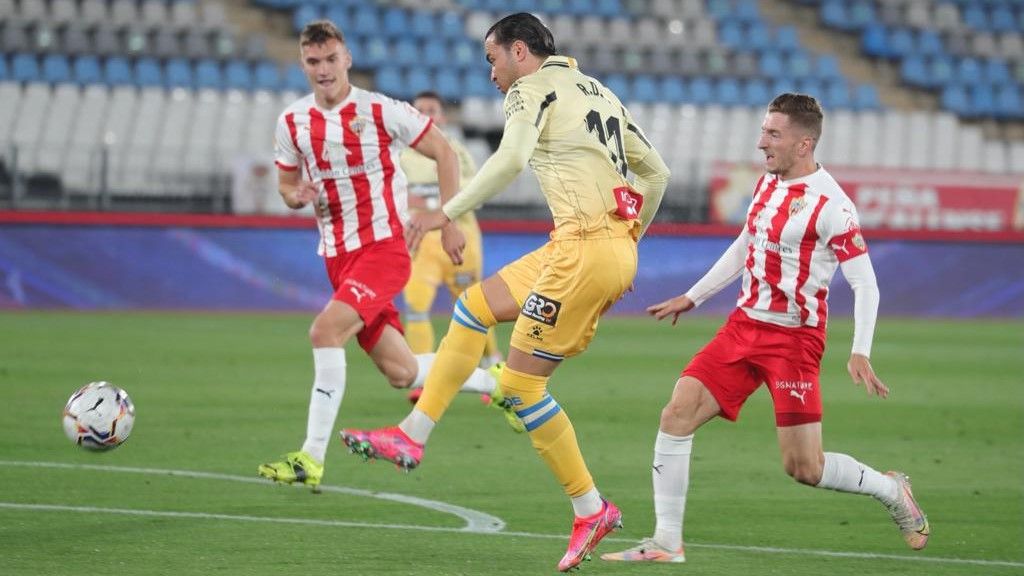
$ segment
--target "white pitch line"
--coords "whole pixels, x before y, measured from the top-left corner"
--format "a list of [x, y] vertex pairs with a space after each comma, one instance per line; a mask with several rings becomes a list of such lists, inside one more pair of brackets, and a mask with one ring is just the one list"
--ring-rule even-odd
[[[469, 533], [529, 538], [566, 540], [564, 535], [504, 531], [504, 522], [493, 516], [445, 503], [398, 494], [384, 493], [342, 487], [321, 485], [322, 490], [408, 503], [454, 514], [467, 520], [467, 526], [460, 528], [395, 524], [385, 524], [302, 518], [268, 517], [195, 512], [165, 511], [40, 504], [27, 504], [12, 502], [0, 502], [0, 509], [119, 514], [124, 515], [204, 519], [337, 527], [374, 528], [455, 533]], [[904, 555], [789, 548], [688, 542], [686, 547], [788, 555], [883, 560], [1016, 568], [1024, 567], [1024, 562], [940, 557], [917, 555]], [[262, 479], [222, 474], [191, 471], [44, 462], [0, 461], [1, 465], [72, 469], [86, 469], [102, 471], [168, 475], [182, 477], [213, 479], [252, 483], [264, 483]], [[604, 541], [635, 542], [635, 538], [607, 537]]]
[[[457, 516], [465, 521], [465, 526], [456, 531], [480, 533], [498, 532], [504, 529], [505, 523], [499, 518], [485, 513], [448, 503], [401, 494], [371, 491], [337, 486], [321, 485], [320, 489], [324, 491], [378, 499], [409, 504]], [[0, 460], [0, 465], [66, 469], [75, 469], [156, 475], [232, 481], [236, 482], [260, 484], [270, 484], [267, 479], [261, 478], [195, 471], [81, 464], [50, 462], [8, 461]], [[306, 488], [298, 483], [295, 487]]]

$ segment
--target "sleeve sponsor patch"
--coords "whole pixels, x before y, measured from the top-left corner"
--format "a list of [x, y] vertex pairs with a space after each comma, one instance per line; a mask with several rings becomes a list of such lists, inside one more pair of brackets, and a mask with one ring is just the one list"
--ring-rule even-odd
[[504, 108], [506, 120], [510, 118], [517, 113], [525, 111], [526, 107], [525, 102], [519, 89], [512, 89], [506, 96], [504, 104]]
[[844, 262], [867, 252], [867, 246], [859, 228], [852, 228], [830, 240], [829, 245], [840, 262]]

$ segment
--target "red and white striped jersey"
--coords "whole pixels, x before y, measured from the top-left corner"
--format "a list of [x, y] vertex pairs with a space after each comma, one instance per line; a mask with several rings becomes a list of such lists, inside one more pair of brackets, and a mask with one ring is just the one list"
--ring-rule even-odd
[[820, 167], [807, 177], [782, 182], [776, 175], [766, 174], [758, 181], [746, 220], [746, 231], [751, 240], [748, 244], [741, 291], [737, 302], [752, 318], [786, 326], [808, 326], [824, 328], [827, 316], [827, 300], [829, 285], [840, 263], [867, 252], [867, 246], [861, 234], [855, 206], [839, 185], [825, 169]]
[[333, 109], [327, 110], [318, 107], [312, 93], [296, 101], [284, 110], [277, 121], [275, 155], [277, 166], [285, 171], [302, 167], [305, 178], [317, 184], [320, 190], [315, 207], [321, 238], [317, 254], [330, 257], [350, 252], [378, 241], [402, 237], [404, 224], [407, 220], [407, 183], [398, 161], [400, 150], [407, 146], [414, 146], [430, 127], [431, 120], [406, 103], [397, 101], [379, 93], [363, 90], [353, 86], [348, 97]]

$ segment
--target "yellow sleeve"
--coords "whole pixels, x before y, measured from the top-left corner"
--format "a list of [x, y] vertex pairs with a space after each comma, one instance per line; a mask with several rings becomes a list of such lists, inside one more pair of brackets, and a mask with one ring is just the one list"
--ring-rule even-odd
[[441, 208], [452, 222], [465, 213], [475, 209], [509, 185], [527, 164], [537, 144], [540, 134], [539, 130], [532, 124], [519, 121], [507, 123], [499, 148], [495, 152], [484, 164], [466, 187]]

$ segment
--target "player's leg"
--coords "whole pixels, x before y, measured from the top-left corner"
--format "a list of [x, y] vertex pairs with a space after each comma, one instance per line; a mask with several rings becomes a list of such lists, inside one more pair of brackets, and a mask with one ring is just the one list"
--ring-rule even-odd
[[880, 501], [887, 508], [909, 547], [917, 550], [924, 548], [931, 533], [927, 518], [914, 498], [908, 478], [904, 474], [897, 472], [882, 473], [846, 454], [822, 451], [821, 422], [777, 428], [780, 448], [784, 467], [787, 473], [799, 482], [816, 487], [857, 494], [869, 495]]
[[344, 344], [364, 326], [355, 308], [345, 302], [333, 298], [315, 318], [308, 334], [313, 348], [314, 375], [307, 418], [307, 431], [302, 447], [299, 451], [287, 454], [283, 461], [262, 464], [258, 468], [259, 475], [275, 481], [288, 483], [301, 482], [311, 486], [316, 492], [322, 477], [326, 450], [331, 433], [346, 388], [346, 361]]
[[412, 263], [410, 278], [403, 290], [403, 298], [406, 304], [405, 325], [405, 339], [414, 354], [434, 353], [435, 339], [434, 329], [431, 322], [430, 313], [442, 275], [442, 267], [437, 258], [443, 258], [450, 261], [439, 247], [440, 242], [439, 237], [428, 236], [421, 245]]

